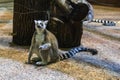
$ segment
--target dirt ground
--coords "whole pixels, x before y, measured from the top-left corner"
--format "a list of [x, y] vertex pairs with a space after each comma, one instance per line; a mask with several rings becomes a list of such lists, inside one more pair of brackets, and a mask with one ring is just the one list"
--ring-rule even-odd
[[[12, 37], [11, 32], [12, 34], [12, 29], [13, 23], [12, 25], [13, 15], [13, 2], [9, 3], [3, 4], [0, 4], [0, 80], [120, 80], [120, 34], [119, 36], [120, 31], [120, 27], [119, 23], [117, 23], [117, 26], [110, 26], [110, 27], [99, 24], [94, 23], [86, 24], [84, 28], [84, 32], [82, 40], [83, 45], [88, 47], [95, 48], [99, 51], [98, 55], [93, 56], [88, 53], [83, 52], [79, 53], [75, 56], [72, 58], [62, 61], [46, 66], [42, 67], [37, 67], [32, 65], [28, 65], [24, 64], [27, 59], [27, 57], [28, 47], [24, 47], [12, 45]], [[95, 18], [101, 18], [103, 17], [109, 19], [114, 20], [117, 22], [119, 22], [120, 18], [120, 11], [119, 13], [120, 8], [112, 8], [108, 7], [94, 6], [95, 10]], [[102, 13], [103, 12], [104, 12], [106, 11], [106, 15]], [[107, 14], [111, 14], [112, 16], [108, 15]], [[113, 12], [111, 13], [111, 11], [115, 11]], [[99, 11], [100, 13], [97, 12]]]

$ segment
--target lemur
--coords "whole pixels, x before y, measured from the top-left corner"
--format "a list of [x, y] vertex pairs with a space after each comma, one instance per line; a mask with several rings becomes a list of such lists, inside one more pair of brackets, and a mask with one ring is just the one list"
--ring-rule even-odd
[[92, 19], [92, 21], [90, 22], [102, 23], [102, 25], [107, 26], [116, 26], [116, 22], [108, 20], [98, 19]]
[[[99, 19], [94, 19], [94, 13], [93, 8], [91, 4], [85, 0], [77, 0], [76, 3], [70, 0], [67, 0], [63, 3], [67, 2], [65, 3], [71, 5], [72, 9], [71, 13], [70, 14], [74, 13], [75, 15], [75, 11], [77, 15], [78, 14], [79, 16], [80, 13], [76, 11], [78, 10], [79, 12], [80, 4], [87, 4], [87, 5], [89, 9], [88, 13], [85, 19], [83, 19], [83, 21], [94, 22], [98, 23], [102, 23], [102, 25], [107, 26], [115, 26], [116, 24], [116, 22], [107, 20]], [[78, 16], [74, 16], [77, 18], [78, 18]]]
[[71, 49], [68, 51], [60, 51], [60, 49], [58, 47], [58, 43], [56, 38], [53, 33], [52, 33], [46, 29], [48, 21], [49, 20], [34, 20], [35, 24], [35, 28], [36, 30], [34, 34], [33, 35], [30, 48], [29, 51], [28, 59], [28, 63], [32, 63], [32, 62], [31, 58], [34, 52], [37, 56], [39, 60], [36, 61], [34, 60], [36, 65], [43, 66], [48, 64], [51, 63], [55, 62], [69, 58], [70, 58], [75, 55], [75, 54], [83, 51], [90, 52], [91, 52], [92, 56], [93, 55], [97, 54], [97, 50], [95, 49], [83, 47], [79, 46]]

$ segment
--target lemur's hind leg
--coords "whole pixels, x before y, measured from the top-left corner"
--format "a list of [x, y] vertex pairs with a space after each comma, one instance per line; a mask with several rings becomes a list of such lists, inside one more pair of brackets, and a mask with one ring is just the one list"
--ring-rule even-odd
[[39, 66], [43, 66], [48, 64], [50, 60], [49, 53], [45, 51], [46, 52], [42, 52], [41, 55], [41, 61], [36, 62], [35, 65]]
[[31, 62], [31, 58], [33, 54], [33, 48], [34, 50], [33, 46], [33, 44], [30, 48], [28, 55], [28, 61], [25, 63], [29, 64], [33, 63]]
[[48, 64], [50, 60], [50, 59], [49, 55], [50, 57], [49, 51], [50, 53], [51, 43], [46, 43], [44, 44], [39, 46], [39, 52], [41, 56], [41, 61], [36, 62], [36, 65], [39, 66], [43, 66]]
[[32, 61], [31, 59], [32, 63], [36, 64], [34, 63], [41, 61], [41, 58], [39, 57], [34, 57], [33, 59], [32, 57]]
[[31, 64], [32, 63], [31, 60], [31, 58], [34, 52], [35, 48], [35, 43], [34, 45], [35, 41], [35, 34], [34, 32], [32, 39], [30, 48], [28, 54], [28, 61], [24, 63]]

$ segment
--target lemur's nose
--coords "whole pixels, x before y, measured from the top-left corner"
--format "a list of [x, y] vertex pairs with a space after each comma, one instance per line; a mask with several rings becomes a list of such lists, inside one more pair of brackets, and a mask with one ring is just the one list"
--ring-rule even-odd
[[42, 27], [38, 25], [37, 27], [40, 28]]

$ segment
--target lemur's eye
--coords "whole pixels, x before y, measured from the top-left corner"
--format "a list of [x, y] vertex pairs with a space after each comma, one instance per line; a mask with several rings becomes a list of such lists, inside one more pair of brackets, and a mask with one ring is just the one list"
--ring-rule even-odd
[[41, 24], [40, 22], [40, 26], [43, 26], [42, 22]]

